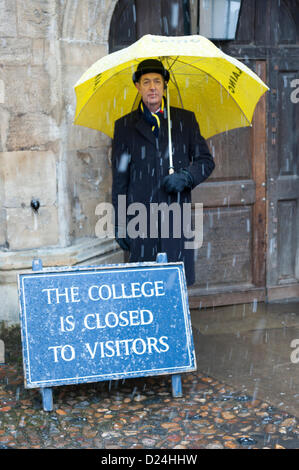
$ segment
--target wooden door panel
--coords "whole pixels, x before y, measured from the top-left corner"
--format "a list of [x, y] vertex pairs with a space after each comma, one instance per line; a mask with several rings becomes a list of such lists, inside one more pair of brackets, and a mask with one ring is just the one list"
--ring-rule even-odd
[[203, 236], [204, 240], [203, 245], [195, 254], [196, 264], [196, 285], [202, 289], [219, 288], [244, 284], [248, 287], [248, 285], [252, 285], [252, 271], [251, 267], [252, 263], [252, 238], [251, 234], [252, 216], [252, 210], [250, 206], [242, 207], [228, 207], [206, 210], [204, 216], [204, 231]]
[[277, 247], [278, 255], [277, 271], [278, 283], [282, 284], [284, 282], [297, 282], [295, 273], [296, 259], [296, 239], [297, 232], [295, 223], [297, 214], [297, 202], [296, 198], [291, 200], [284, 200], [278, 201], [277, 209], [278, 215], [279, 226]]
[[[278, 167], [279, 175], [297, 175], [297, 169], [298, 163], [297, 159], [299, 146], [297, 129], [298, 123], [298, 105], [295, 106], [296, 103], [292, 103], [292, 93], [293, 89], [291, 86], [299, 77], [298, 71], [293, 71], [282, 70], [278, 72], [278, 110], [279, 122], [277, 130], [277, 149]], [[297, 139], [293, 137], [297, 134]]]
[[201, 202], [205, 208], [210, 207], [225, 207], [248, 204], [254, 204], [256, 189], [255, 181], [251, 180], [250, 180], [220, 181], [205, 183], [202, 184], [193, 190], [192, 195], [192, 202]]
[[299, 296], [299, 252], [298, 248], [299, 232], [299, 182], [298, 167], [299, 145], [299, 104], [295, 92], [296, 83], [298, 89], [299, 69], [298, 48], [294, 48], [293, 56], [277, 58], [270, 61], [271, 81], [270, 85], [272, 89], [270, 107], [272, 122], [271, 142], [269, 141], [268, 151], [270, 164], [268, 170], [269, 187], [268, 185], [269, 213], [268, 233], [269, 239], [267, 257], [267, 296], [270, 301], [282, 298]]

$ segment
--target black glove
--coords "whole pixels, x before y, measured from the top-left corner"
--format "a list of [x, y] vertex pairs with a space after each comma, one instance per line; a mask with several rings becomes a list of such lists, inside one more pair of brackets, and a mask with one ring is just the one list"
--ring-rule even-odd
[[181, 192], [185, 189], [191, 189], [193, 185], [193, 178], [189, 171], [185, 169], [180, 169], [179, 172], [178, 172], [165, 176], [163, 183], [164, 188], [167, 193], [176, 193]]
[[129, 245], [129, 239], [127, 235], [127, 233], [125, 237], [121, 237], [118, 235], [122, 234], [121, 231], [125, 229], [115, 226], [115, 239], [121, 248], [125, 251], [129, 251], [130, 246]]

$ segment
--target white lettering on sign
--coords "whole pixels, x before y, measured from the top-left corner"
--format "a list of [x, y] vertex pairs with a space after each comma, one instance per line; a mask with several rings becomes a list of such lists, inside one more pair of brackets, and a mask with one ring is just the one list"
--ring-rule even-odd
[[97, 354], [101, 358], [119, 356], [126, 356], [134, 354], [138, 355], [151, 354], [154, 352], [161, 353], [169, 351], [169, 346], [167, 343], [168, 337], [162, 336], [158, 338], [154, 337], [138, 338], [134, 338], [119, 340], [109, 340], [105, 342], [96, 342], [92, 345], [85, 343], [85, 347], [93, 360]]
[[69, 331], [73, 331], [75, 327], [75, 321], [73, 316], [71, 315], [66, 316], [68, 317], [60, 317], [60, 331], [64, 332]]
[[58, 362], [58, 357], [60, 352], [61, 358], [65, 361], [70, 361], [74, 359], [75, 357], [75, 350], [73, 346], [69, 345], [63, 345], [65, 346], [60, 345], [58, 346], [52, 346], [47, 349], [49, 350], [53, 349], [54, 355], [54, 362]]
[[77, 298], [79, 294], [78, 289], [80, 288], [76, 287], [72, 287], [70, 288], [65, 288], [61, 290], [61, 292], [60, 293], [58, 288], [56, 288], [42, 289], [42, 292], [46, 292], [47, 294], [47, 303], [50, 304], [54, 303], [58, 304], [63, 301], [67, 303], [72, 302], [80, 302], [80, 299]]
[[[110, 284], [106, 283], [84, 287], [84, 292], [80, 292], [78, 286], [45, 288], [41, 290], [48, 305], [65, 304], [70, 304], [88, 300], [94, 302], [100, 302], [109, 300], [160, 297], [166, 294], [163, 280], [147, 281], [141, 282], [117, 283]], [[93, 359], [100, 357], [105, 358], [117, 356], [140, 355], [165, 352], [169, 351], [168, 336], [153, 336], [122, 339], [117, 339], [82, 343], [83, 351], [76, 353], [78, 345], [62, 344], [47, 347], [55, 363], [62, 361], [69, 362], [81, 355]], [[75, 330], [87, 331], [119, 328], [132, 328], [152, 324], [155, 316], [151, 310], [141, 307], [118, 311], [105, 311], [101, 308], [98, 312], [85, 313], [80, 317], [80, 310], [71, 313], [68, 305], [65, 315], [60, 315], [58, 322], [59, 333], [73, 334]]]
[[130, 311], [123, 311], [118, 315], [114, 312], [109, 312], [105, 314], [99, 313], [92, 313], [85, 316], [83, 322], [85, 328], [90, 329], [113, 328], [117, 326], [132, 326], [147, 325], [153, 322], [153, 313], [149, 310], [132, 310]]
[[89, 298], [93, 301], [105, 300], [114, 299], [124, 299], [142, 297], [162, 296], [165, 295], [163, 281], [148, 281], [141, 283], [138, 282], [130, 283], [127, 287], [124, 283], [118, 284], [110, 284], [112, 285], [105, 284], [99, 285], [101, 286], [94, 285], [89, 288], [88, 294]]

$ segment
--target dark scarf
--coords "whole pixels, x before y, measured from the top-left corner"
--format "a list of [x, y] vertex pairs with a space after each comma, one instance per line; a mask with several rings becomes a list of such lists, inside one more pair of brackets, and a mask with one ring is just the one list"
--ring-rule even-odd
[[166, 101], [165, 97], [162, 97], [161, 107], [159, 111], [156, 113], [151, 113], [147, 106], [146, 106], [142, 100], [139, 105], [139, 110], [143, 116], [144, 119], [150, 124], [155, 137], [159, 136], [160, 123], [160, 119], [164, 114], [166, 110]]

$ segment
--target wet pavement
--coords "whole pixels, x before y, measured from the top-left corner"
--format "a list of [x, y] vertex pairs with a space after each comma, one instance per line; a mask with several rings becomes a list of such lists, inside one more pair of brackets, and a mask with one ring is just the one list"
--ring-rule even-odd
[[54, 408], [52, 412], [43, 411], [39, 389], [24, 389], [20, 332], [18, 327], [2, 330], [0, 337], [5, 343], [5, 364], [0, 366], [0, 446], [1, 450], [14, 449], [158, 449], [186, 450], [201, 449], [299, 449], [299, 365], [296, 361], [296, 350], [290, 346], [292, 341], [298, 338], [299, 347], [299, 303], [287, 303], [277, 305], [252, 304], [191, 311], [194, 340], [197, 359], [197, 372], [182, 374], [183, 398], [172, 398], [171, 376], [161, 376], [55, 387], [53, 391]]

